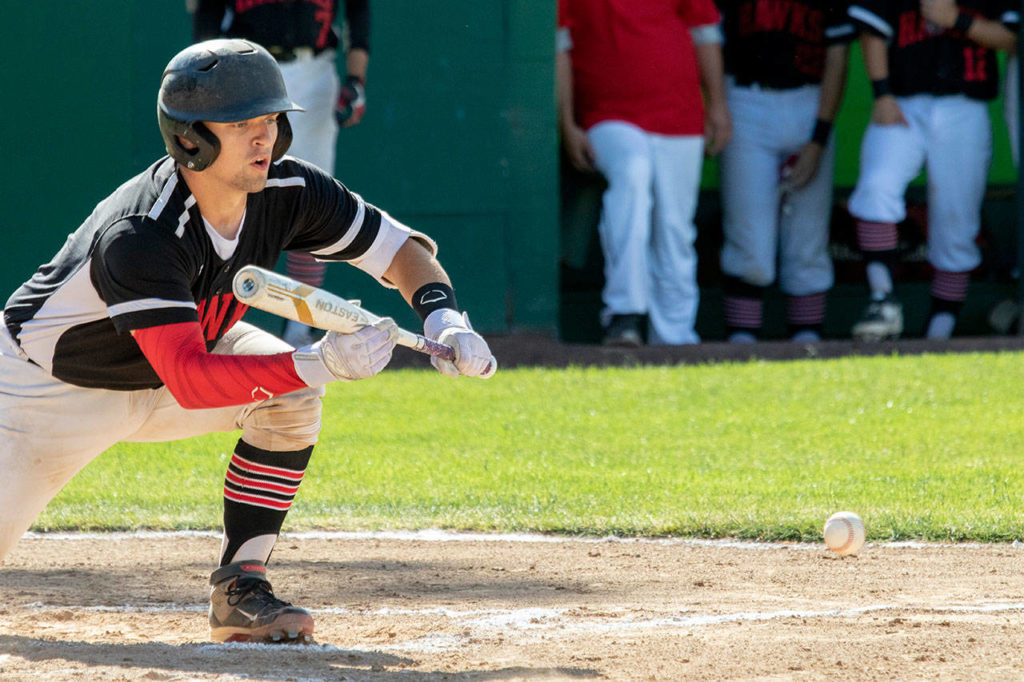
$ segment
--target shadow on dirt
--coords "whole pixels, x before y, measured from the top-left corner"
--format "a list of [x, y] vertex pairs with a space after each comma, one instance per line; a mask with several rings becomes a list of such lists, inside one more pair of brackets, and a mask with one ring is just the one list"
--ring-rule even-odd
[[[476, 681], [520, 679], [572, 678], [585, 679], [603, 677], [598, 671], [578, 668], [538, 668], [516, 667], [455, 673], [403, 670], [417, 663], [412, 659], [383, 653], [340, 649], [329, 645], [292, 646], [249, 644], [200, 644], [172, 645], [160, 643], [126, 644], [96, 644], [79, 641], [46, 641], [22, 636], [0, 635], [0, 653], [32, 662], [49, 662], [60, 660], [84, 666], [94, 673], [103, 668], [143, 671], [147, 669], [189, 674], [234, 675], [264, 679], [310, 679], [331, 680], [368, 679], [378, 682], [396, 680], [416, 682], [460, 680]], [[0, 679], [4, 676], [3, 660], [0, 656]], [[145, 679], [158, 679], [151, 673]]]

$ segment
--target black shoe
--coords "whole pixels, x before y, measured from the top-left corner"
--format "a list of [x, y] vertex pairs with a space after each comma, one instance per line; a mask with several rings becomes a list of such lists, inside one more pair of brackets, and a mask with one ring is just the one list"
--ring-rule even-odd
[[641, 315], [635, 314], [624, 314], [622, 315], [613, 315], [607, 328], [603, 341], [603, 345], [612, 347], [629, 348], [639, 348], [643, 343], [642, 335], [640, 329]]
[[307, 611], [275, 597], [269, 582], [265, 579], [265, 565], [258, 561], [244, 561], [226, 565], [213, 573], [210, 580], [212, 586], [209, 615], [212, 641], [219, 642], [311, 643], [314, 626], [313, 618]]

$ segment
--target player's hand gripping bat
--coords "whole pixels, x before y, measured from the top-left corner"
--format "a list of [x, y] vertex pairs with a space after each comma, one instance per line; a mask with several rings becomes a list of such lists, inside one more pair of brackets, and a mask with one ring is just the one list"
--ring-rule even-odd
[[[235, 298], [246, 305], [317, 328], [345, 333], [351, 333], [376, 322], [381, 318], [362, 308], [357, 302], [351, 301], [316, 287], [302, 283], [281, 274], [256, 266], [248, 265], [239, 270], [234, 277], [232, 285]], [[456, 353], [452, 347], [431, 340], [421, 335], [399, 328], [396, 343], [423, 353], [454, 362]], [[480, 378], [489, 378], [496, 372], [496, 362], [493, 357]]]

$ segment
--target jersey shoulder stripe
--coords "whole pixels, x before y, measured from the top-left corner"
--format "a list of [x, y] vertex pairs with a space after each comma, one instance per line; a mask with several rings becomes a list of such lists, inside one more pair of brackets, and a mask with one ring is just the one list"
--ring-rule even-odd
[[895, 33], [890, 23], [873, 11], [860, 5], [851, 5], [848, 11], [850, 17], [859, 24], [876, 32], [887, 39], [891, 39]]

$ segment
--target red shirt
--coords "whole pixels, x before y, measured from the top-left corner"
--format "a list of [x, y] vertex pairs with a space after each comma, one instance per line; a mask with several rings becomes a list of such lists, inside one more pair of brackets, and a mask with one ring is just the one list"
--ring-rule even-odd
[[559, 0], [559, 27], [568, 29], [572, 42], [570, 53], [573, 68], [574, 102], [578, 121], [584, 130], [604, 120], [623, 120], [650, 132], [669, 135], [701, 135], [704, 131], [704, 111], [696, 53], [689, 28], [719, 23], [720, 16], [712, 0]]

